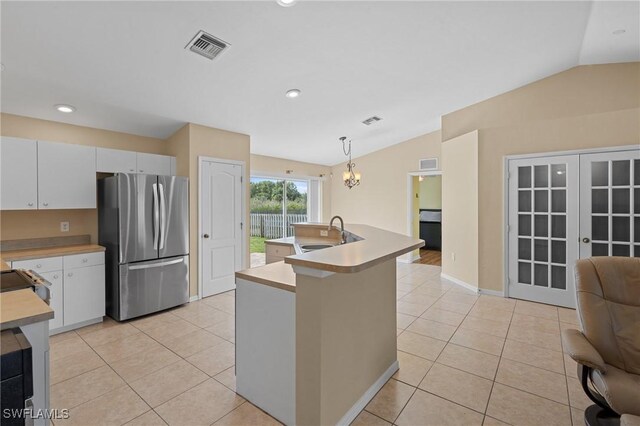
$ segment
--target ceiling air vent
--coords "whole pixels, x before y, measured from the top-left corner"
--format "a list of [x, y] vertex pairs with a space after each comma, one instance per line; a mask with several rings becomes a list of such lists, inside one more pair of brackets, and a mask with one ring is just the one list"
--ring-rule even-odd
[[430, 158], [424, 159], [419, 160], [419, 170], [438, 170], [439, 165], [438, 163], [438, 159], [439, 158], [435, 157], [434, 158]]
[[364, 124], [368, 126], [382, 120], [383, 119], [377, 116], [373, 116], [361, 122]]
[[185, 48], [187, 48], [192, 51], [211, 60], [212, 60], [226, 49], [229, 45], [229, 44], [203, 31], [199, 31], [195, 36], [188, 44]]

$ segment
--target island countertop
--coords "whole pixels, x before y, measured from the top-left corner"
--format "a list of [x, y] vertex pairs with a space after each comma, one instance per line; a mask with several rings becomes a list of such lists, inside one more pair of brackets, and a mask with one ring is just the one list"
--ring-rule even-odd
[[236, 278], [244, 279], [250, 281], [292, 292], [295, 292], [296, 286], [296, 278], [292, 266], [284, 263], [283, 260], [265, 265], [241, 271], [235, 273]]
[[48, 320], [54, 317], [54, 311], [34, 292], [30, 289], [21, 289], [23, 290], [9, 291], [0, 293], [0, 329], [3, 330], [27, 325], [43, 321]]
[[345, 225], [345, 230], [362, 238], [362, 240], [328, 248], [285, 257], [284, 262], [293, 266], [298, 266], [338, 273], [352, 273], [359, 272], [380, 263], [407, 253], [424, 246], [424, 241], [419, 239], [366, 225], [354, 224]]

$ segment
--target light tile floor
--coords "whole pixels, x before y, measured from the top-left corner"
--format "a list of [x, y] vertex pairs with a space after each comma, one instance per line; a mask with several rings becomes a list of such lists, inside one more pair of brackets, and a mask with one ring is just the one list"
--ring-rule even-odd
[[[584, 395], [577, 379], [575, 363], [561, 351], [560, 329], [577, 327], [576, 311], [527, 302], [488, 296], [479, 296], [440, 278], [440, 267], [415, 264], [398, 264], [398, 356], [400, 368], [355, 420], [353, 425], [467, 425], [532, 424], [583, 425], [583, 411], [590, 403]], [[235, 393], [234, 356], [234, 292], [228, 292], [149, 317], [122, 323], [110, 321], [51, 337], [51, 408], [70, 408], [70, 418], [54, 424], [221, 425], [273, 425], [279, 423]]]

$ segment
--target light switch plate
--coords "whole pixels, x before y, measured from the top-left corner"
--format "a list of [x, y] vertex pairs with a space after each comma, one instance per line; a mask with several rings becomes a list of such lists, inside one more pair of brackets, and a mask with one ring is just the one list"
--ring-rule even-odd
[[69, 232], [70, 225], [68, 221], [62, 221], [64, 222], [60, 222], [60, 231], [63, 232]]
[[320, 236], [325, 237], [329, 236], [328, 235], [328, 230], [321, 230], [320, 232]]

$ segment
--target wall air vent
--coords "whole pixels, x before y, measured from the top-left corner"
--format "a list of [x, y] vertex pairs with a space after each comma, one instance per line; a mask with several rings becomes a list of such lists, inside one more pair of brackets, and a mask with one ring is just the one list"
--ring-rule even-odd
[[185, 48], [200, 55], [212, 60], [225, 50], [229, 45], [229, 44], [203, 31], [199, 31], [195, 36], [188, 44]]
[[434, 158], [430, 158], [424, 159], [419, 160], [419, 170], [423, 170], [427, 171], [434, 170], [438, 170], [439, 165], [438, 163], [438, 159], [439, 158], [435, 157]]
[[364, 124], [368, 126], [382, 120], [383, 119], [377, 116], [373, 116], [361, 122]]

